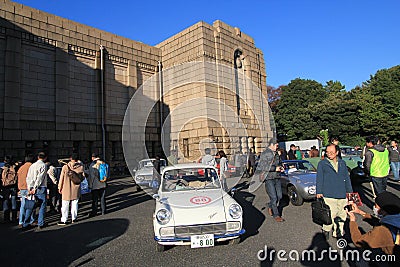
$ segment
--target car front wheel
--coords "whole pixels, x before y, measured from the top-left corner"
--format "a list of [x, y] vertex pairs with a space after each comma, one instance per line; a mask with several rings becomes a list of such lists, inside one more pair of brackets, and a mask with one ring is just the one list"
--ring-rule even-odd
[[289, 186], [288, 189], [288, 195], [291, 203], [295, 206], [300, 206], [302, 205], [304, 201], [302, 196], [299, 194], [294, 186]]

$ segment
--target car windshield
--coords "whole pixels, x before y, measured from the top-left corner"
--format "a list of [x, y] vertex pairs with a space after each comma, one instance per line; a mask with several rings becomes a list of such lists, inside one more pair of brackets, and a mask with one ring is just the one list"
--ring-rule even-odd
[[283, 163], [284, 169], [290, 171], [316, 171], [315, 167], [309, 162], [307, 161], [296, 161], [294, 162], [287, 162]]
[[[143, 160], [139, 162], [139, 169], [142, 168], [147, 167], [145, 168], [153, 167], [153, 165], [155, 161], [155, 159], [149, 159], [147, 160]], [[160, 165], [161, 167], [166, 166], [166, 162], [165, 159], [160, 159]]]
[[221, 188], [220, 182], [217, 174], [214, 168], [184, 168], [182, 169], [175, 169], [164, 172], [162, 180], [162, 191], [166, 192], [179, 191], [193, 190], [202, 189], [214, 189]]

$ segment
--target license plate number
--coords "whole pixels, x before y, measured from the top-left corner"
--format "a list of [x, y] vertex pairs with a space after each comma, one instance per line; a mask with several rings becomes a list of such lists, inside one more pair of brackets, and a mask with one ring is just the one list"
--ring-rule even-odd
[[191, 236], [191, 248], [211, 247], [214, 246], [214, 234], [206, 234], [202, 235], [197, 235]]

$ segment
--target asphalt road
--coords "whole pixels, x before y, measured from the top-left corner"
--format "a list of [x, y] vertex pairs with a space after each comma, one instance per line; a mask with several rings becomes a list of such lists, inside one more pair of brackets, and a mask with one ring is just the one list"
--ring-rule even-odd
[[[57, 227], [60, 215], [47, 216], [48, 227], [40, 231], [21, 231], [16, 225], [0, 224], [0, 266], [203, 266], [352, 266], [353, 262], [339, 259], [331, 261], [328, 256], [321, 260], [300, 259], [302, 251], [314, 250], [318, 258], [323, 250], [338, 249], [335, 238], [326, 242], [320, 232], [320, 227], [312, 222], [310, 202], [306, 202], [302, 206], [296, 207], [289, 204], [286, 197], [283, 201], [283, 216], [287, 221], [278, 224], [267, 214], [266, 205], [268, 199], [263, 186], [254, 193], [246, 192], [246, 180], [240, 181], [242, 189], [234, 196], [244, 209], [244, 227], [246, 231], [239, 244], [233, 245], [222, 243], [210, 248], [191, 249], [190, 246], [174, 246], [163, 252], [156, 252], [153, 236], [152, 215], [156, 202], [142, 191], [137, 192], [130, 176], [112, 180], [109, 184], [107, 195], [108, 214], [87, 219], [90, 203], [87, 195], [81, 200], [77, 223]], [[361, 193], [365, 211], [371, 212], [371, 191], [368, 183], [354, 189]], [[387, 189], [399, 195], [400, 184], [389, 181]], [[358, 219], [363, 230], [369, 230], [370, 226]], [[277, 250], [283, 250], [287, 253], [277, 257]], [[300, 255], [298, 260], [290, 260], [296, 256], [295, 250]], [[340, 250], [331, 254], [340, 258]], [[349, 244], [347, 249], [351, 249], [353, 244]]]

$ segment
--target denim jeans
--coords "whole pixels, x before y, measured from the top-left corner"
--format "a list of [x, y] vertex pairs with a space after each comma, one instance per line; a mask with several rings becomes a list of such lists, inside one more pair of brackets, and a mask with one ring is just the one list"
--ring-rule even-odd
[[372, 177], [372, 181], [374, 188], [376, 196], [377, 195], [382, 192], [386, 191], [387, 181], [387, 177], [378, 178]]
[[38, 226], [43, 226], [46, 212], [47, 204], [47, 188], [45, 187], [39, 187], [36, 191], [35, 195], [37, 199], [40, 206], [39, 210], [38, 219]]
[[400, 162], [391, 162], [390, 164], [392, 172], [393, 172], [394, 176], [394, 180], [399, 181], [399, 176], [400, 166]]
[[266, 179], [265, 181], [265, 185], [267, 193], [270, 199], [270, 202], [268, 203], [268, 207], [272, 209], [273, 215], [274, 219], [275, 218], [280, 216], [278, 209], [278, 204], [279, 202], [282, 198], [282, 193], [281, 182], [279, 178], [275, 179]]
[[[3, 190], [2, 195], [3, 193], [3, 211], [6, 211], [10, 209], [15, 210], [17, 209], [17, 188], [13, 187], [9, 188], [10, 187], [4, 187]], [[11, 203], [11, 208], [10, 206]]]
[[[21, 226], [24, 222], [26, 211], [25, 207], [25, 203], [26, 197], [28, 193], [28, 190], [24, 189], [22, 189], [21, 191], [20, 189], [21, 201], [19, 217], [19, 223]], [[34, 222], [34, 216], [32, 212], [30, 212], [31, 214], [30, 216], [31, 218], [28, 224], [30, 224]]]

